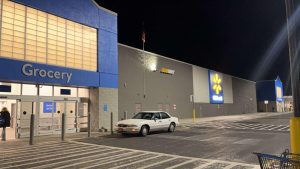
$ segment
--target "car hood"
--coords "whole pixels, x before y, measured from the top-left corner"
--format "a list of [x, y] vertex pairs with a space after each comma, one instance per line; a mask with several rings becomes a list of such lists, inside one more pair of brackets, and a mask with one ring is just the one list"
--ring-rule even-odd
[[122, 120], [117, 123], [118, 124], [140, 124], [145, 122], [146, 121], [148, 120], [140, 119], [125, 119], [127, 120]]

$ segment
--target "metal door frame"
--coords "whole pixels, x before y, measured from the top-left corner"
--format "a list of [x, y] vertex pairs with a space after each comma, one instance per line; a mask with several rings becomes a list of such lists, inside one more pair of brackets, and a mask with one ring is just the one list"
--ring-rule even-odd
[[[78, 97], [72, 97], [52, 96], [36, 96], [16, 95], [6, 95], [0, 94], [0, 101], [1, 99], [12, 100], [16, 100], [16, 128], [15, 135], [16, 133], [16, 138], [20, 138], [20, 133], [21, 135], [19, 128], [21, 111], [22, 109], [22, 102], [31, 102], [35, 103], [36, 104], [35, 109], [32, 113], [35, 111], [35, 116], [36, 114], [35, 120], [36, 118], [35, 125], [36, 130], [38, 133], [39, 129], [38, 124], [39, 124], [40, 104], [42, 102], [48, 101], [57, 102], [64, 102], [64, 112], [66, 112], [66, 103], [71, 102], [75, 102], [75, 114], [76, 132], [78, 132], [79, 131], [77, 121], [78, 123], [78, 103], [80, 103], [80, 98]], [[33, 105], [33, 110], [34, 108], [34, 104]], [[39, 135], [40, 134], [36, 133], [37, 134]], [[52, 118], [53, 120], [53, 115]]]

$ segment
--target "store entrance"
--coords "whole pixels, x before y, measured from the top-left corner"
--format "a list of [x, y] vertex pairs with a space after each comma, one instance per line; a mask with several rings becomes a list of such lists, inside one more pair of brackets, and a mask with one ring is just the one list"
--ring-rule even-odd
[[74, 133], [78, 131], [77, 128], [78, 111], [77, 110], [78, 101], [62, 101], [58, 100], [56, 101], [48, 101], [40, 102], [40, 111], [38, 116], [37, 114], [38, 122], [37, 130], [38, 135], [44, 135], [59, 134], [61, 133], [62, 125], [62, 114], [64, 113], [66, 117], [66, 123], [65, 121], [66, 129], [66, 133]]
[[[39, 98], [38, 100], [34, 97], [22, 97], [0, 96], [0, 109], [6, 106], [11, 116], [11, 126], [6, 128], [6, 138], [7, 140], [19, 138], [29, 137], [30, 133], [30, 124], [31, 114], [35, 114], [34, 125], [34, 136], [61, 134], [62, 124], [62, 114], [65, 113], [65, 125], [66, 133], [74, 133], [82, 131], [86, 131], [87, 125], [88, 103], [85, 101], [81, 102], [80, 98], [57, 98], [53, 97], [45, 98]], [[2, 131], [1, 127], [0, 134]]]
[[[13, 99], [0, 99], [0, 110], [5, 107], [7, 108], [10, 114], [11, 118], [11, 122], [10, 127], [6, 127], [6, 139], [8, 140], [15, 139], [16, 137], [17, 125], [17, 109], [18, 101]], [[0, 130], [0, 134], [1, 134], [3, 129], [1, 127]]]
[[[30, 121], [31, 114], [35, 114], [35, 125], [34, 136], [61, 134], [62, 126], [62, 115], [64, 112], [66, 120], [65, 125], [66, 133], [74, 133], [79, 132], [82, 127], [81, 122], [87, 121], [87, 117], [80, 116], [80, 114], [87, 114], [86, 109], [79, 109], [78, 107], [85, 103], [81, 103], [80, 100], [75, 98], [67, 100], [67, 99], [62, 100], [61, 98], [56, 100], [57, 99], [42, 99], [38, 101], [25, 101], [21, 100], [20, 103], [19, 119], [17, 124], [18, 132], [18, 138], [29, 137]], [[37, 114], [37, 109], [39, 111]]]

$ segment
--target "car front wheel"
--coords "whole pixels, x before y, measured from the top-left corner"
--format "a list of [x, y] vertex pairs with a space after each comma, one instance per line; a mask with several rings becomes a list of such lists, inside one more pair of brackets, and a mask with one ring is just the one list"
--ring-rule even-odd
[[147, 135], [149, 131], [148, 127], [146, 126], [142, 126], [140, 131], [140, 135], [143, 136], [147, 136]]
[[170, 132], [174, 132], [175, 131], [175, 127], [176, 127], [174, 123], [171, 123], [168, 130]]

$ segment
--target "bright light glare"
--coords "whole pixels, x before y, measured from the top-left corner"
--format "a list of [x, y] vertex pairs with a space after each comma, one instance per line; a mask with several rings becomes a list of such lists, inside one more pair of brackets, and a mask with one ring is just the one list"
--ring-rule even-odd
[[152, 71], [156, 71], [157, 69], [156, 64], [152, 63], [150, 66], [150, 70]]

